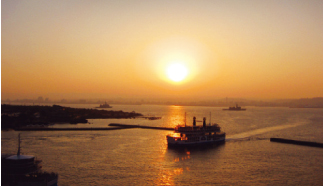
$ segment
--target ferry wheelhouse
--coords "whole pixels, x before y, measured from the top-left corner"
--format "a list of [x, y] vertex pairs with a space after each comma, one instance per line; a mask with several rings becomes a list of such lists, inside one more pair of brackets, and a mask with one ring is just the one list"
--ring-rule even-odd
[[238, 105], [237, 103], [235, 107], [229, 107], [229, 109], [224, 109], [222, 110], [229, 111], [245, 111], [246, 109], [247, 108], [242, 108], [239, 106]]
[[20, 155], [20, 135], [19, 133], [18, 146], [18, 150], [17, 155], [11, 155], [1, 154], [1, 185], [12, 186], [57, 186], [58, 180], [58, 173], [50, 173], [41, 171], [42, 166], [41, 164], [42, 160], [37, 160], [35, 156], [31, 155]]
[[196, 146], [200, 146], [216, 144], [225, 142], [225, 133], [221, 131], [221, 127], [217, 124], [209, 125], [206, 124], [206, 119], [204, 116], [203, 121], [203, 125], [201, 126], [197, 126], [196, 123], [196, 117], [193, 117], [193, 126], [181, 126], [179, 125], [175, 127], [174, 132], [174, 133], [169, 134], [166, 136], [168, 145], [170, 147], [179, 147]]

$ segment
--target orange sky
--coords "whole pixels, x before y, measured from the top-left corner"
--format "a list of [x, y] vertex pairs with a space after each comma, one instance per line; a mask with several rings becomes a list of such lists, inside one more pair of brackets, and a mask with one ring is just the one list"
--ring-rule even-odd
[[[1, 1], [1, 98], [6, 99], [48, 97], [52, 99], [74, 98], [135, 97], [169, 97], [176, 96], [188, 98], [219, 98], [228, 97], [251, 98], [298, 98], [323, 96], [323, 2], [319, 0], [274, 1], [260, 1], [256, 0], [238, 1], [86, 1], [75, 0], [63, 1], [22, 1]], [[182, 83], [171, 82], [166, 74], [167, 66], [176, 61], [187, 66], [189, 73]]]

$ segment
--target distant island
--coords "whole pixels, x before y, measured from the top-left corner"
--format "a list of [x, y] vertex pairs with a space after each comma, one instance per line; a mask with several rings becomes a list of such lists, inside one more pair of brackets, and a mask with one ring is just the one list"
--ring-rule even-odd
[[142, 114], [134, 112], [113, 111], [93, 109], [73, 108], [56, 105], [50, 106], [29, 106], [15, 105], [1, 104], [1, 130], [16, 129], [21, 127], [25, 127], [29, 125], [40, 125], [47, 126], [51, 124], [58, 123], [68, 123], [72, 124], [83, 123], [88, 123], [88, 119], [96, 119], [119, 118], [134, 118], [143, 116]]

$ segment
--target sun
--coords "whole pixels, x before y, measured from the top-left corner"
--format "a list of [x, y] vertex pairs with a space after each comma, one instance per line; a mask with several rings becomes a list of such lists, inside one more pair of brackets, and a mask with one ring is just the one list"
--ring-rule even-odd
[[179, 82], [184, 80], [187, 76], [188, 75], [188, 71], [187, 67], [182, 64], [178, 63], [174, 63], [170, 65], [167, 68], [166, 72], [169, 79], [175, 82]]

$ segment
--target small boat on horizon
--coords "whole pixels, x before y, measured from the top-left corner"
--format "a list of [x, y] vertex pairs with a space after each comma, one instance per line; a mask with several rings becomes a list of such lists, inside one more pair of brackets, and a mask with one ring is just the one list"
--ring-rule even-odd
[[222, 110], [231, 111], [244, 111], [247, 109], [245, 108], [241, 108], [240, 105], [239, 107], [237, 103], [236, 106], [232, 107], [227, 108], [229, 109], [224, 109]]
[[106, 101], [104, 104], [100, 104], [100, 106], [95, 108], [112, 108]]
[[211, 125], [211, 122], [208, 126], [206, 123], [206, 119], [204, 116], [203, 121], [203, 125], [201, 126], [196, 126], [196, 117], [193, 117], [193, 126], [186, 126], [186, 122], [184, 127], [180, 125], [176, 126], [173, 133], [167, 135], [166, 137], [168, 145], [168, 147], [193, 147], [208, 146], [210, 145], [224, 143], [225, 141], [225, 132], [222, 132], [220, 126], [216, 124]]

